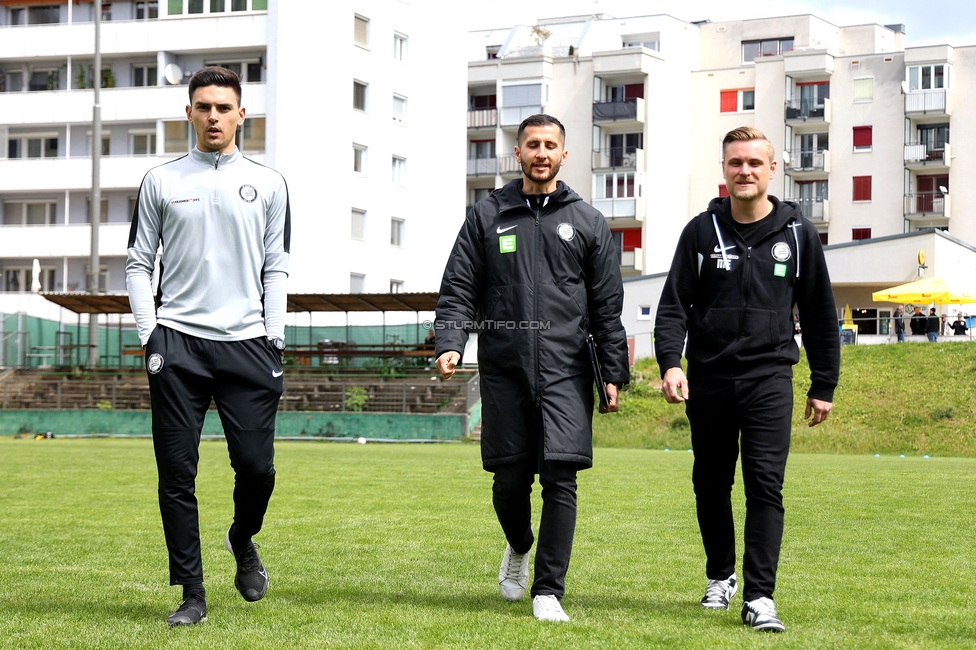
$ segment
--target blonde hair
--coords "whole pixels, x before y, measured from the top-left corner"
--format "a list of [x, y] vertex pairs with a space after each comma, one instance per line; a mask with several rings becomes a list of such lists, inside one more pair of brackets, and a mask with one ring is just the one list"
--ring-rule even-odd
[[734, 141], [748, 141], [761, 140], [765, 142], [768, 155], [770, 162], [775, 158], [775, 150], [772, 144], [761, 131], [752, 127], [742, 126], [727, 133], [723, 139], [722, 152], [724, 161], [726, 149], [728, 144]]

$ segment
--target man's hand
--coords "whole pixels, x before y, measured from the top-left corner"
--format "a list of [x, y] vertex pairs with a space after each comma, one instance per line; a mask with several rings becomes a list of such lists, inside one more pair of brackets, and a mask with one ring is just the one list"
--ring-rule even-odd
[[[826, 420], [832, 408], [832, 403], [823, 401], [808, 397], [804, 415], [805, 420], [810, 420], [808, 426], [812, 427]], [[812, 413], [814, 418], [810, 419]]]
[[661, 389], [668, 403], [680, 403], [687, 400], [689, 396], [689, 389], [687, 379], [683, 371], [680, 367], [674, 367], [667, 370], [664, 375]]
[[600, 410], [601, 413], [612, 412], [617, 412], [619, 407], [618, 400], [618, 386], [613, 383], [606, 383], [606, 389], [608, 400], [608, 408], [606, 411]]
[[455, 368], [460, 359], [460, 354], [455, 351], [448, 351], [441, 354], [437, 359], [435, 363], [436, 368], [441, 374], [444, 379], [450, 379], [455, 372]]

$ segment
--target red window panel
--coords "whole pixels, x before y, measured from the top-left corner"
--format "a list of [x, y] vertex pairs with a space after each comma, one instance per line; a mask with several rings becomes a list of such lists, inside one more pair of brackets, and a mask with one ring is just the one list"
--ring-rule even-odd
[[728, 188], [725, 184], [720, 184], [719, 187], [718, 195], [721, 199], [730, 195]]
[[828, 245], [828, 233], [819, 233], [819, 236], [822, 246], [824, 246]]
[[853, 176], [853, 201], [870, 201], [872, 197], [872, 187], [871, 176]]
[[637, 98], [644, 98], [644, 83], [638, 83], [636, 84], [626, 84], [624, 87], [625, 100], [629, 100]]
[[853, 127], [853, 144], [855, 149], [864, 148], [871, 148], [873, 139], [872, 126], [860, 126], [858, 127]]
[[732, 90], [730, 91], [721, 91], [720, 106], [720, 112], [736, 112], [738, 107], [738, 91]]
[[852, 239], [856, 241], [860, 240], [871, 239], [871, 228], [852, 228]]
[[626, 252], [632, 251], [636, 248], [641, 248], [641, 228], [629, 228], [627, 229], [623, 229], [623, 250]]

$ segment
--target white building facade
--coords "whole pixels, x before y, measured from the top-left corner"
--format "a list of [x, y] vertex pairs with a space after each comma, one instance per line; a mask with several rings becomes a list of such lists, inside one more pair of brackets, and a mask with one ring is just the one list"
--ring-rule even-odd
[[[128, 0], [102, 3], [100, 259], [104, 291], [125, 292], [124, 268], [129, 225], [139, 185], [148, 169], [183, 155], [194, 143], [185, 115], [188, 77], [204, 65], [222, 65], [240, 73], [247, 119], [238, 136], [238, 147], [250, 158], [278, 169], [288, 181], [292, 219], [291, 292], [390, 292], [435, 290], [464, 209], [464, 169], [449, 163], [450, 154], [464, 148], [464, 61], [445, 58], [443, 52], [460, 49], [463, 35], [443, 34], [437, 27], [435, 7], [392, 0], [357, 0], [337, 4], [306, 0]], [[94, 36], [92, 2], [3, 0], [0, 13], [0, 313], [25, 312], [58, 320], [58, 310], [30, 294], [33, 259], [40, 260], [39, 280], [43, 291], [85, 291], [89, 255]]]

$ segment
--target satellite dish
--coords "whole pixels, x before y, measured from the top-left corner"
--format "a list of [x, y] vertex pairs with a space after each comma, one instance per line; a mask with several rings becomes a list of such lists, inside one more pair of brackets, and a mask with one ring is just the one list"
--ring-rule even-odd
[[940, 185], [938, 189], [943, 194], [948, 194], [948, 188], [944, 186]]
[[790, 164], [791, 158], [789, 151], [785, 150], [781, 153], [783, 153], [783, 159], [785, 164], [788, 165]]
[[171, 85], [177, 85], [182, 82], [183, 72], [179, 65], [175, 63], [170, 63], [165, 66], [164, 71], [164, 76], [167, 82]]
[[902, 95], [903, 94], [909, 94], [909, 89], [908, 82], [904, 80], [903, 79], [900, 86]]

